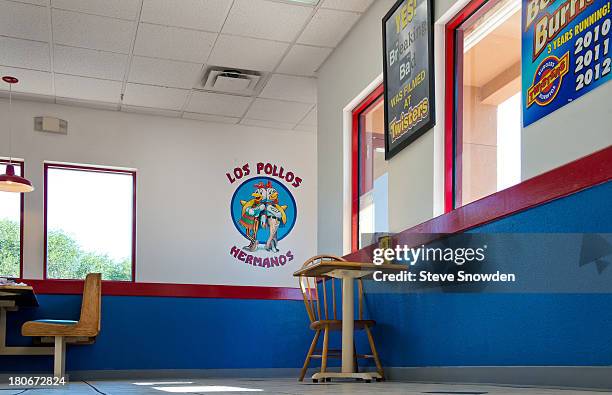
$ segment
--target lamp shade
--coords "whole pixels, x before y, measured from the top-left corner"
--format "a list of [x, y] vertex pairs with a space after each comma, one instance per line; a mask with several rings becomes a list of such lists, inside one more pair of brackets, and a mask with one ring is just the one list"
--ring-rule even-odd
[[7, 192], [15, 192], [19, 193], [24, 192], [30, 192], [34, 190], [34, 189], [30, 181], [22, 177], [15, 175], [14, 165], [10, 164], [6, 164], [6, 174], [0, 174], [0, 191]]

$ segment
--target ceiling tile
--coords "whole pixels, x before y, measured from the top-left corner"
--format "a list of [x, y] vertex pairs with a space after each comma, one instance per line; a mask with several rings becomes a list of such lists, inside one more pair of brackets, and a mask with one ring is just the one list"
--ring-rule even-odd
[[[44, 95], [53, 95], [52, 86], [52, 78], [51, 73], [47, 72], [13, 68], [0, 66], [0, 75], [8, 75], [13, 76], [19, 79], [19, 83], [13, 86], [13, 91], [17, 92], [32, 93]], [[7, 90], [7, 84], [0, 84], [0, 89]]]
[[189, 103], [185, 110], [189, 112], [210, 114], [227, 116], [242, 117], [250, 104], [252, 100], [250, 97], [204, 92], [193, 92]]
[[316, 106], [315, 108], [311, 110], [303, 120], [301, 120], [300, 125], [312, 126], [316, 127], [317, 123], [317, 111]]
[[232, 0], [182, 0], [178, 1], [158, 0], [144, 0], [141, 16], [141, 21], [165, 25], [197, 29], [215, 32], [220, 31], [232, 3]]
[[360, 14], [357, 13], [325, 9], [319, 9], [316, 13], [303, 32], [297, 42], [302, 44], [306, 44], [331, 47], [335, 47], [349, 31], [353, 25], [359, 18]]
[[312, 107], [311, 104], [288, 102], [259, 98], [257, 98], [250, 108], [245, 117], [250, 119], [274, 121], [279, 122], [291, 123], [295, 124], [301, 120]]
[[213, 65], [239, 68], [260, 71], [270, 71], [274, 69], [289, 45], [284, 43], [243, 37], [225, 35], [221, 34], [214, 47], [208, 63]]
[[128, 21], [111, 18], [54, 9], [52, 12], [53, 20], [53, 33], [55, 43], [86, 48], [122, 53], [129, 53], [132, 39], [134, 34], [135, 22]]
[[321, 7], [324, 8], [360, 12], [365, 12], [374, 0], [349, 0], [351, 1], [343, 0], [324, 0]]
[[127, 105], [146, 107], [167, 109], [176, 110], [180, 110], [185, 102], [189, 91], [187, 90], [172, 88], [168, 88], [129, 83], [126, 86], [123, 103]]
[[122, 82], [90, 78], [59, 74], [55, 74], [55, 90], [56, 96], [61, 97], [106, 102], [113, 102], [118, 103], [120, 100]]
[[[14, 92], [12, 93], [13, 100], [28, 101], [32, 101], [42, 103], [51, 103], [51, 104], [55, 103], [55, 97], [51, 95], [46, 95], [27, 93]], [[0, 97], [5, 99], [9, 98], [8, 91], [0, 90]]]
[[135, 56], [132, 61], [128, 81], [139, 83], [169, 87], [184, 88], [192, 88], [197, 82], [202, 70], [202, 64], [191, 63]]
[[311, 133], [316, 133], [317, 129], [317, 127], [315, 126], [298, 124], [294, 129], [295, 131]]
[[316, 103], [317, 97], [316, 79], [307, 77], [287, 76], [289, 75], [274, 74], [270, 79], [260, 95], [260, 97], [274, 99], [286, 100], [307, 103]]
[[48, 12], [47, 8], [33, 5], [8, 1], [0, 0], [0, 35], [26, 39], [49, 42], [49, 31]]
[[236, 0], [231, 9], [228, 17], [223, 27], [222, 33], [234, 34], [259, 38], [273, 40], [292, 42], [303, 27], [312, 12], [312, 8], [301, 6], [272, 2], [264, 0]]
[[4, 37], [0, 37], [0, 64], [10, 66], [46, 71], [50, 71], [49, 47], [48, 43], [10, 38]]
[[22, 3], [35, 4], [33, 5], [45, 6], [45, 7], [49, 4], [49, 0], [12, 0], [14, 1]]
[[279, 122], [259, 120], [249, 119], [243, 119], [240, 123], [244, 125], [261, 127], [291, 131], [295, 125], [294, 123]]
[[54, 47], [54, 71], [60, 73], [91, 77], [111, 80], [122, 81], [124, 76], [128, 57], [127, 55], [101, 51], [56, 45]]
[[139, 55], [200, 63], [206, 62], [211, 50], [217, 35], [216, 33], [205, 32], [194, 30], [141, 23], [139, 26], [134, 51], [135, 55]]
[[181, 113], [180, 111], [177, 111], [162, 109], [146, 107], [130, 106], [122, 106], [122, 111], [130, 113], [134, 113], [151, 115], [155, 115], [169, 117], [180, 117]]
[[186, 112], [183, 114], [183, 118], [197, 120], [212, 122], [219, 123], [233, 124], [237, 124], [240, 120], [240, 118], [220, 116], [216, 115], [203, 114]]
[[96, 109], [109, 110], [113, 110], [115, 111], [119, 109], [118, 103], [91, 101], [80, 99], [75, 99], [58, 97], [54, 100], [56, 104], [72, 106], [88, 108]]
[[310, 76], [314, 75], [323, 62], [333, 50], [329, 48], [316, 47], [300, 45], [294, 45], [289, 51], [285, 57], [277, 70], [279, 72], [291, 74], [305, 75]]
[[52, 7], [56, 8], [111, 17], [125, 19], [134, 20], [137, 18], [140, 4], [139, 0], [62, 0], [52, 0]]

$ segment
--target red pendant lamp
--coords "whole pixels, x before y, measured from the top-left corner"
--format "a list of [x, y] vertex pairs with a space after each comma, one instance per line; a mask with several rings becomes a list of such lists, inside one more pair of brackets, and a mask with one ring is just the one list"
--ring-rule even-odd
[[12, 163], [11, 153], [12, 133], [11, 127], [12, 95], [12, 85], [18, 83], [18, 79], [11, 76], [5, 76], [1, 79], [9, 85], [9, 162], [6, 166], [5, 174], [0, 174], [0, 191], [7, 192], [17, 192], [15, 193], [30, 192], [34, 190], [34, 189], [30, 181], [22, 177], [16, 175], [14, 167]]

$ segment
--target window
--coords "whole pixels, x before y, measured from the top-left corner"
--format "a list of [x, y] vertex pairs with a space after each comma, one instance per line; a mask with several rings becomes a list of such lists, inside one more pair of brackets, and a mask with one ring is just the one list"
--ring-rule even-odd
[[101, 272], [104, 280], [132, 281], [134, 277], [133, 269], [135, 258], [135, 194], [136, 172], [69, 165], [45, 164], [45, 227], [46, 277], [52, 279], [82, 279], [90, 272]]
[[459, 24], [453, 31], [455, 51], [454, 78], [454, 141], [453, 187], [454, 197], [453, 207], [459, 207], [521, 182], [521, 100], [520, 96], [521, 58], [521, 0], [491, 0], [483, 3], [481, 7]]
[[[23, 193], [0, 192], [0, 277], [16, 278], [21, 277], [22, 235], [23, 223], [22, 219], [23, 207]], [[23, 163], [12, 161], [16, 174], [23, 176]], [[6, 165], [9, 161], [0, 160], [0, 174], [6, 173]]]
[[353, 111], [353, 161], [354, 165], [353, 182], [353, 250], [375, 243], [377, 234], [389, 232], [388, 213], [388, 166], [385, 160], [383, 89], [381, 85]]

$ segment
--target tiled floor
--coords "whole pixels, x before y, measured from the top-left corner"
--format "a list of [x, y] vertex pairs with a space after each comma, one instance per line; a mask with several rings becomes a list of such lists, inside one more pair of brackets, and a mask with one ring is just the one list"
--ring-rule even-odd
[[340, 382], [315, 384], [310, 382], [299, 383], [294, 379], [160, 379], [158, 380], [124, 380], [102, 381], [75, 381], [64, 387], [60, 388], [12, 389], [7, 386], [0, 386], [0, 395], [11, 395], [26, 394], [39, 395], [50, 394], [57, 395], [70, 394], [87, 395], [106, 394], [110, 395], [131, 394], [155, 394], [159, 395], [180, 393], [187, 394], [245, 394], [252, 393], [298, 395], [323, 394], [388, 394], [421, 395], [518, 395], [526, 394], [539, 395], [597, 395], [610, 392], [583, 391], [537, 388], [527, 388], [485, 385], [470, 385], [424, 384], [388, 381], [380, 383], [368, 383]]

